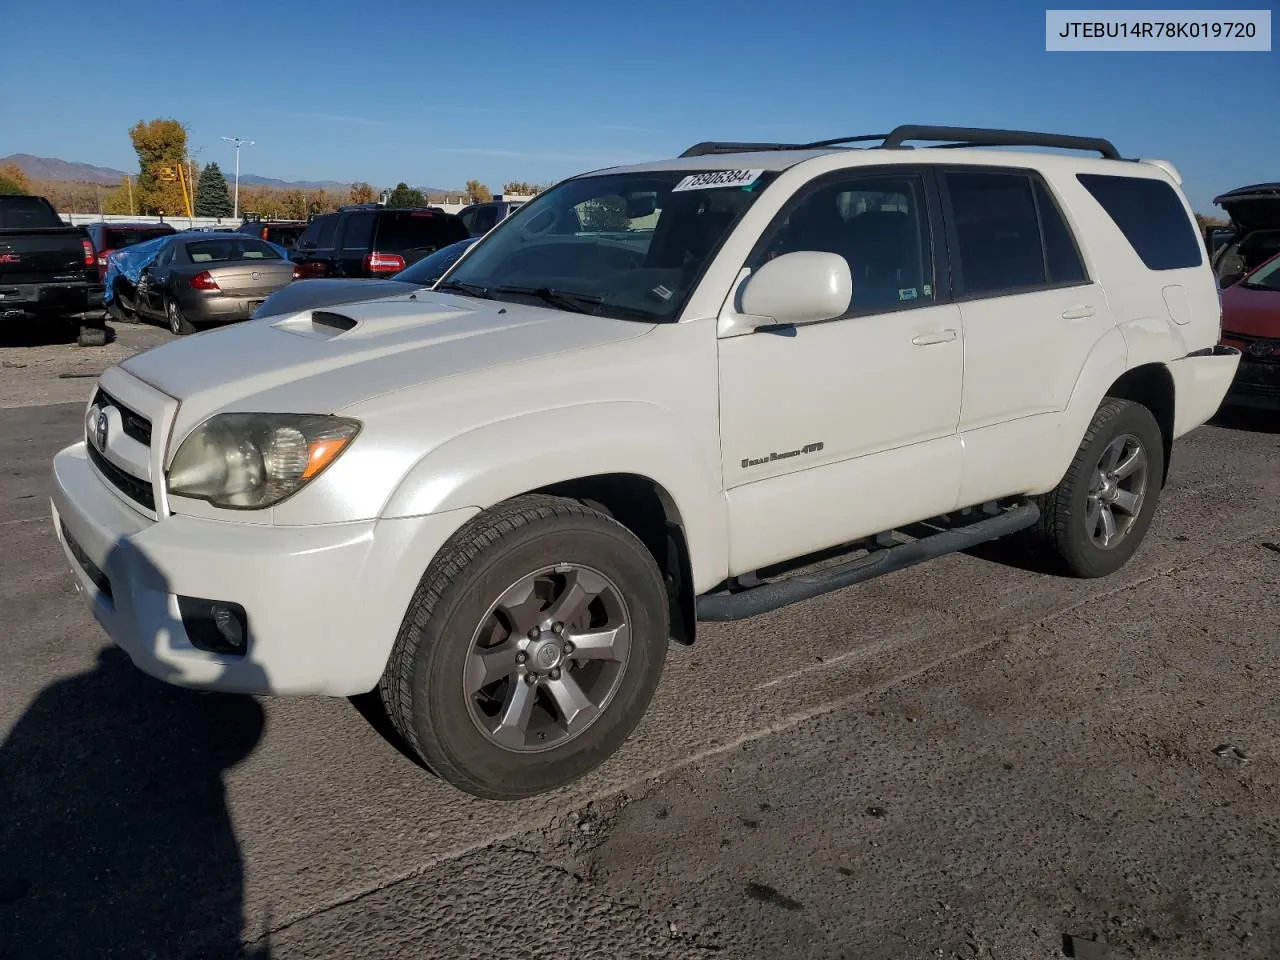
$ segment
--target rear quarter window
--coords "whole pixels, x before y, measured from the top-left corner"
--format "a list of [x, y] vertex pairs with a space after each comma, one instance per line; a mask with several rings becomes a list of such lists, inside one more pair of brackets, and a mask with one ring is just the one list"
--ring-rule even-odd
[[1203, 247], [1198, 233], [1172, 185], [1159, 179], [1101, 174], [1077, 174], [1077, 178], [1115, 223], [1148, 270], [1168, 270], [1198, 267], [1203, 263]]

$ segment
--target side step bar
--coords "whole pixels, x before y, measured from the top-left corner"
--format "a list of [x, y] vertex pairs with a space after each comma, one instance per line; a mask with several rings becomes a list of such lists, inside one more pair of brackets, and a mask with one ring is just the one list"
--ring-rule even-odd
[[696, 614], [699, 621], [723, 622], [740, 620], [772, 611], [924, 562], [950, 553], [959, 552], [1032, 526], [1039, 519], [1040, 510], [1033, 502], [1009, 508], [997, 515], [962, 526], [933, 533], [913, 541], [883, 548], [851, 561], [821, 570], [767, 582], [734, 592], [713, 592], [696, 599]]

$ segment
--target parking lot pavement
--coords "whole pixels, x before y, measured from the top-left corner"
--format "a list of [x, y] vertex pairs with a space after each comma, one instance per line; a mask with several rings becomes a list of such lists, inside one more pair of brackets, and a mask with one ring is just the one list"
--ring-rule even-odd
[[270, 956], [879, 957], [1061, 957], [1065, 936], [1082, 938], [1076, 956], [1110, 943], [1113, 957], [1273, 957], [1280, 949], [1280, 791], [1277, 780], [1280, 553], [1262, 545], [1280, 541], [1280, 435], [1257, 416], [1202, 428], [1176, 446], [1172, 478], [1146, 545], [1128, 568], [1106, 581], [1062, 581], [973, 557], [951, 557], [738, 625], [707, 627], [694, 648], [674, 648], [650, 715], [620, 754], [572, 789], [511, 805], [476, 801], [443, 786], [401, 756], [343, 699], [260, 700], [185, 692], [147, 680], [112, 650], [77, 600], [46, 516], [48, 457], [78, 432], [81, 401], [0, 412], [1, 604], [7, 632], [0, 682], [0, 939], [23, 956], [223, 956], [242, 938]]

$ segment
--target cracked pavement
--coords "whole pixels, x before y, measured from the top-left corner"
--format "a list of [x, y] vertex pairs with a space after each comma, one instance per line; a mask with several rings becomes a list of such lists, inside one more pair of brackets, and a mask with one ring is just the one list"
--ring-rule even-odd
[[1032, 957], [1075, 956], [1263, 958], [1280, 954], [1280, 794], [1277, 779], [1280, 554], [1262, 545], [1280, 541], [1280, 419], [1227, 415], [1176, 444], [1172, 477], [1146, 544], [1126, 570], [1104, 581], [1062, 581], [975, 556], [953, 556], [737, 625], [706, 625], [695, 648], [673, 648], [658, 695], [639, 731], [613, 760], [569, 790], [511, 805], [478, 801], [451, 790], [405, 759], [345, 699], [262, 700], [186, 692], [148, 680], [112, 649], [77, 599], [48, 521], [47, 474], [51, 454], [78, 433], [81, 402], [0, 410], [1, 594], [7, 663], [0, 680], [0, 957], [228, 957], [243, 948], [254, 956], [747, 958]]

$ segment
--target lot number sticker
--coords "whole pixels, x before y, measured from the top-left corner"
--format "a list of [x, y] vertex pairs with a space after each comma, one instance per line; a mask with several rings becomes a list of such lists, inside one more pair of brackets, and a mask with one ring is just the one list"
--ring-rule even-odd
[[735, 170], [711, 171], [687, 176], [674, 187], [672, 192], [676, 192], [721, 187], [744, 187], [753, 183], [764, 173], [762, 168], [752, 170]]

